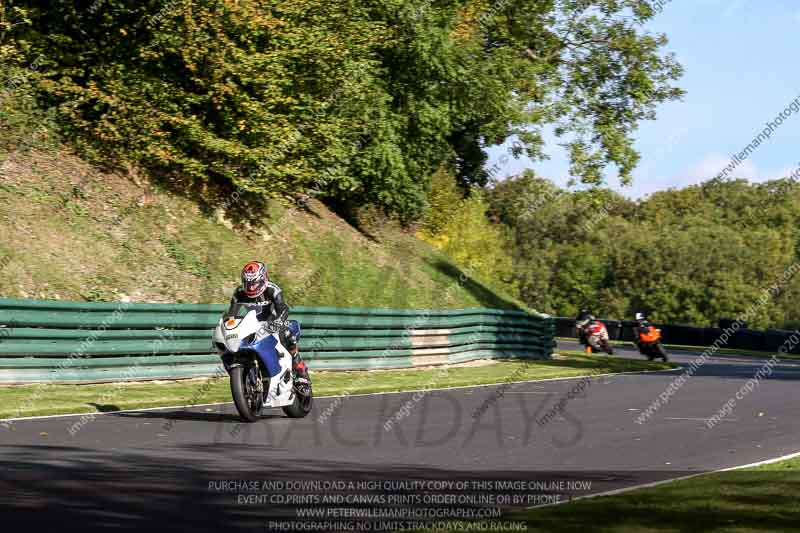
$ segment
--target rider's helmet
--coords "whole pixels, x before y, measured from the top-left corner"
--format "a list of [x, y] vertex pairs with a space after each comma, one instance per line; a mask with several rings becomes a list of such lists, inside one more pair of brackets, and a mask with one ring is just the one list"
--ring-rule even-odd
[[642, 312], [636, 312], [635, 315], [635, 320], [638, 322], [642, 322], [646, 320], [646, 317], [644, 313]]
[[595, 320], [594, 316], [588, 308], [583, 308], [579, 312], [575, 322], [578, 327], [582, 327], [591, 322]]
[[268, 272], [265, 264], [257, 261], [253, 261], [246, 264], [241, 271], [241, 278], [242, 288], [246, 296], [253, 298], [257, 297], [263, 294], [266, 289], [268, 281]]

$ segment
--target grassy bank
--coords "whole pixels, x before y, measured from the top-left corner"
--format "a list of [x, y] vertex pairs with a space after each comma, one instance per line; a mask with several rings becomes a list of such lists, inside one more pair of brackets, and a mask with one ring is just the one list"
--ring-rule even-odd
[[554, 532], [583, 532], [587, 531], [625, 533], [656, 532], [660, 533], [697, 531], [710, 532], [780, 532], [800, 530], [800, 508], [796, 492], [800, 486], [800, 457], [790, 460], [748, 469], [701, 476], [653, 488], [638, 490], [615, 496], [594, 498], [552, 507], [529, 511], [516, 517], [525, 520], [529, 531]]
[[237, 195], [209, 191], [180, 194], [156, 185], [150, 178], [132, 171], [118, 172], [96, 168], [61, 148], [0, 153], [0, 232], [5, 236], [0, 243], [0, 297], [111, 301], [126, 299], [136, 302], [225, 302], [236, 286], [241, 265], [256, 258], [268, 263], [273, 279], [282, 286], [290, 305], [411, 308], [517, 307], [516, 303], [482, 280], [467, 279], [457, 265], [435, 249], [392, 221], [380, 220], [370, 229], [357, 230], [315, 199], [299, 205], [285, 199], [252, 204]]
[[[671, 367], [664, 364], [613, 358], [596, 358], [574, 353], [554, 360], [544, 361], [499, 361], [484, 365], [417, 369], [346, 372], [336, 371], [314, 373], [314, 389], [317, 396], [412, 390], [431, 388], [440, 388], [564, 377], [582, 376], [590, 374], [665, 369]], [[198, 404], [231, 401], [228, 378], [217, 379], [123, 384], [75, 385], [33, 385], [0, 387], [0, 418], [54, 414], [99, 412], [174, 405]]]

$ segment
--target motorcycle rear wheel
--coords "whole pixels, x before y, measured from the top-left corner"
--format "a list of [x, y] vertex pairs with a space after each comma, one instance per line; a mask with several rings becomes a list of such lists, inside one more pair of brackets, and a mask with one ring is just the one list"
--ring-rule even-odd
[[668, 361], [668, 357], [666, 351], [661, 343], [657, 343], [656, 346], [656, 351], [661, 358], [662, 358], [663, 362], [667, 362]]
[[263, 406], [263, 397], [255, 389], [253, 385], [248, 378], [253, 371], [257, 372], [257, 369], [248, 369], [247, 373], [242, 366], [237, 366], [231, 369], [230, 376], [231, 391], [235, 406], [242, 419], [247, 422], [254, 422], [258, 420]]

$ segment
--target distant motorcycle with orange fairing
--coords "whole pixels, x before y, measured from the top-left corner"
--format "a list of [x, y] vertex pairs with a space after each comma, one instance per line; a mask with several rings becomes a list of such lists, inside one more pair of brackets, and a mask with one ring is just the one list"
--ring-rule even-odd
[[635, 343], [641, 354], [652, 360], [659, 358], [666, 362], [668, 360], [668, 356], [661, 342], [662, 338], [661, 330], [649, 323], [643, 313], [636, 313], [635, 317], [636, 321], [634, 328]]

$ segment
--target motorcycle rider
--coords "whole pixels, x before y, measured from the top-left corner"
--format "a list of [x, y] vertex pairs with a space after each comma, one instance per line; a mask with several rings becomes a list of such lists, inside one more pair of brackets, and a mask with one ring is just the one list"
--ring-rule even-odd
[[647, 318], [643, 312], [637, 312], [635, 315], [635, 323], [633, 327], [634, 342], [641, 354], [646, 355], [649, 359], [658, 358], [662, 358], [666, 363], [668, 356], [661, 342], [661, 333]]
[[633, 327], [634, 338], [637, 346], [641, 349], [640, 344], [641, 344], [640, 337], [641, 334], [646, 334], [649, 332], [652, 325], [647, 319], [645, 313], [641, 312], [635, 312], [635, 323]]
[[287, 320], [290, 309], [284, 300], [281, 288], [269, 279], [267, 268], [264, 263], [257, 261], [251, 261], [244, 266], [241, 272], [241, 285], [235, 290], [231, 300], [231, 305], [244, 303], [249, 304], [259, 304], [260, 308], [257, 317], [260, 322], [267, 322], [278, 331], [282, 343], [288, 350], [292, 357], [292, 362], [295, 378], [294, 385], [302, 395], [310, 389], [311, 385], [307, 368], [299, 353], [298, 343], [299, 325], [296, 320]]
[[586, 333], [586, 328], [596, 319], [588, 308], [582, 308], [579, 312], [575, 319], [575, 326], [578, 333], [579, 341], [583, 346], [588, 346], [588, 339]]
[[613, 354], [613, 349], [609, 342], [608, 332], [606, 326], [593, 315], [589, 309], [582, 309], [579, 313], [575, 320], [576, 330], [577, 328], [580, 343], [584, 346], [584, 350], [588, 354], [594, 353], [599, 350], [611, 355]]

